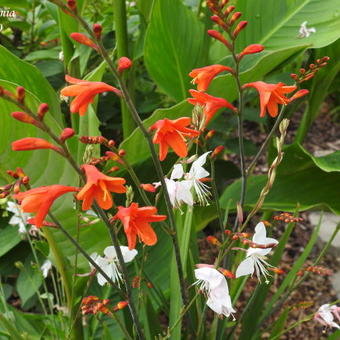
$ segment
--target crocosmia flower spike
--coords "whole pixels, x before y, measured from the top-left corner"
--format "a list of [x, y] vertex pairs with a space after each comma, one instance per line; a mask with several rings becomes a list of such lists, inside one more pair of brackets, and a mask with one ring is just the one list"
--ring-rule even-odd
[[75, 97], [71, 104], [70, 109], [72, 113], [77, 113], [78, 111], [81, 116], [85, 115], [88, 108], [89, 104], [93, 103], [95, 96], [100, 93], [107, 92], [113, 92], [120, 96], [121, 94], [120, 90], [103, 82], [95, 82], [77, 79], [66, 75], [65, 77], [66, 81], [72, 85], [66, 87], [61, 90], [61, 95], [68, 97]]
[[25, 192], [22, 192], [12, 196], [19, 201], [21, 208], [24, 212], [36, 214], [34, 218], [34, 224], [39, 228], [44, 225], [44, 220], [51, 206], [57, 198], [69, 192], [74, 192], [78, 191], [78, 188], [74, 187], [59, 185], [53, 185], [49, 186], [44, 186], [32, 189]]
[[93, 165], [86, 164], [81, 167], [85, 172], [87, 180], [85, 185], [75, 197], [79, 200], [83, 200], [82, 207], [83, 210], [89, 210], [95, 200], [101, 208], [106, 209], [110, 209], [113, 204], [112, 196], [110, 192], [121, 193], [125, 193], [126, 189], [124, 185], [126, 181], [122, 178], [118, 177], [113, 177], [107, 176], [101, 172]]
[[179, 157], [186, 157], [188, 153], [185, 137], [192, 138], [198, 136], [200, 132], [186, 127], [191, 124], [191, 119], [188, 117], [183, 117], [176, 120], [172, 120], [166, 119], [160, 120], [151, 126], [150, 130], [157, 130], [153, 138], [153, 144], [159, 144], [159, 157], [162, 162], [165, 159], [167, 155], [170, 146]]
[[118, 208], [118, 213], [114, 217], [115, 220], [119, 219], [123, 224], [125, 233], [127, 237], [128, 242], [128, 246], [130, 250], [135, 248], [138, 236], [142, 242], [149, 246], [156, 244], [157, 240], [157, 236], [150, 224], [152, 222], [158, 222], [163, 221], [168, 217], [164, 215], [157, 215], [157, 208], [152, 206], [143, 207], [139, 207], [138, 203], [132, 203], [128, 208], [120, 206]]

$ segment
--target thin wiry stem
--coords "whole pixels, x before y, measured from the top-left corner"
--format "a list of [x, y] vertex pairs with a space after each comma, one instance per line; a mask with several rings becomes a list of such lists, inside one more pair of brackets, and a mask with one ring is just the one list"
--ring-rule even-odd
[[81, 16], [74, 14], [75, 17], [91, 37], [96, 43], [98, 47], [98, 52], [107, 63], [111, 72], [116, 80], [122, 92], [122, 97], [125, 101], [131, 113], [132, 117], [136, 124], [140, 129], [148, 144], [156, 171], [161, 183], [163, 189], [163, 193], [166, 205], [171, 231], [170, 235], [173, 243], [177, 267], [180, 282], [182, 299], [184, 304], [188, 304], [188, 296], [185, 282], [182, 262], [179, 248], [179, 244], [177, 234], [177, 229], [174, 215], [169, 195], [165, 181], [163, 170], [150, 134], [145, 127], [134, 104], [126, 85], [118, 73], [114, 64], [107, 51], [104, 47], [101, 40], [96, 37], [96, 36], [87, 23]]

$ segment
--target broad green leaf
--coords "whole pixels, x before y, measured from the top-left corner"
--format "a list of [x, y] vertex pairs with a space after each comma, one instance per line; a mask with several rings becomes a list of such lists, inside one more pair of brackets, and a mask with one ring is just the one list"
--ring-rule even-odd
[[182, 100], [187, 97], [188, 93], [190, 79], [188, 74], [192, 69], [201, 65], [203, 39], [205, 34], [203, 25], [198, 19], [193, 12], [189, 9], [179, 0], [155, 0], [154, 3], [150, 23], [146, 34], [144, 58], [148, 71], [159, 87], [171, 97], [177, 101]]
[[[238, 47], [242, 48], [250, 44], [255, 43], [263, 44], [268, 50], [274, 50], [282, 48], [282, 46], [289, 47], [306, 45], [307, 44], [315, 48], [319, 48], [332, 43], [340, 37], [340, 25], [339, 4], [337, 0], [288, 0], [284, 1], [270, 0], [265, 1], [261, 0], [237, 0], [237, 10], [243, 13], [242, 19], [248, 20], [248, 26], [238, 35]], [[317, 33], [313, 33], [307, 38], [299, 38], [299, 28], [304, 21], [307, 21], [307, 28], [315, 27]]]
[[[340, 190], [340, 177], [338, 163], [339, 152], [326, 156], [317, 158], [308, 153], [304, 148], [296, 144], [293, 144], [284, 149], [285, 152], [283, 160], [277, 171], [277, 176], [274, 184], [263, 205], [263, 209], [273, 209], [294, 212], [298, 203], [300, 206], [300, 211], [310, 209], [316, 207], [330, 209], [336, 213], [340, 213], [340, 204], [338, 198], [338, 194]], [[267, 175], [249, 176], [245, 205], [245, 209], [249, 209], [253, 207], [257, 201], [259, 194], [267, 180]], [[239, 198], [240, 186], [240, 182], [236, 181], [226, 189], [221, 198], [221, 204], [223, 208], [231, 198], [234, 209], [236, 203]]]
[[2, 229], [0, 229], [0, 256], [2, 256], [5, 254], [14, 247], [21, 241], [21, 239], [18, 232], [18, 227], [16, 226], [9, 225]]
[[43, 279], [42, 274], [39, 268], [33, 267], [31, 263], [33, 259], [32, 256], [28, 257], [23, 265], [23, 268], [20, 268], [20, 273], [16, 283], [16, 288], [19, 295], [22, 301], [23, 306], [34, 294], [39, 294], [39, 287], [41, 286]]
[[43, 102], [48, 103], [51, 114], [59, 124], [62, 124], [62, 116], [58, 99], [53, 89], [37, 68], [21, 60], [2, 46], [0, 46], [0, 80], [6, 80], [18, 86], [22, 86], [29, 90], [35, 97], [39, 99], [39, 103]]

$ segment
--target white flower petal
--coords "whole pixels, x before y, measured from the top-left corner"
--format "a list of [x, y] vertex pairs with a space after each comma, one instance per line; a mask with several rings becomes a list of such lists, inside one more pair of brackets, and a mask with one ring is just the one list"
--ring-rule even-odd
[[237, 269], [235, 274], [236, 276], [236, 278], [254, 273], [255, 265], [254, 259], [251, 257], [247, 257], [246, 259], [241, 262]]
[[170, 178], [171, 180], [178, 179], [182, 178], [184, 174], [184, 172], [182, 164], [175, 164], [172, 172]]
[[214, 289], [215, 287], [219, 286], [222, 280], [225, 280], [224, 276], [219, 271], [214, 268], [208, 267], [202, 267], [194, 270], [196, 279], [200, 280], [205, 281], [209, 284], [210, 289]]
[[211, 151], [209, 151], [200, 156], [196, 161], [194, 161], [191, 167], [189, 174], [190, 178], [193, 178], [198, 180], [205, 177], [209, 176], [209, 172], [202, 167], [206, 162], [206, 159], [208, 155]]
[[109, 259], [116, 259], [117, 257], [117, 256], [114, 246], [109, 246], [104, 249], [104, 255]]
[[130, 249], [126, 246], [121, 246], [120, 248], [123, 256], [124, 262], [127, 263], [132, 261], [138, 253], [139, 252], [135, 249], [129, 250]]

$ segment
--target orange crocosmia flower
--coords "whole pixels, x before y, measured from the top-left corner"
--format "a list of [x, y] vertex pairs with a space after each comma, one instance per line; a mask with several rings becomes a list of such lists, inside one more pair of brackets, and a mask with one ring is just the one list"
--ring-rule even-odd
[[75, 192], [79, 189], [75, 187], [66, 186], [62, 185], [51, 185], [49, 186], [44, 186], [36, 188], [23, 192], [16, 194], [13, 197], [18, 200], [22, 210], [28, 213], [36, 213], [34, 220], [34, 224], [39, 228], [44, 225], [44, 220], [51, 206], [57, 198], [69, 192]]
[[278, 104], [282, 104], [285, 105], [289, 104], [291, 100], [284, 95], [296, 90], [296, 86], [286, 86], [284, 83], [280, 82], [277, 84], [270, 84], [260, 81], [253, 82], [243, 85], [243, 88], [253, 87], [259, 92], [260, 100], [260, 117], [264, 117], [267, 110], [269, 114], [273, 118], [278, 115]]
[[139, 207], [138, 203], [132, 203], [128, 208], [120, 206], [118, 208], [118, 213], [114, 217], [115, 220], [119, 219], [123, 223], [128, 242], [128, 246], [130, 250], [136, 248], [137, 235], [143, 243], [149, 246], [156, 244], [157, 240], [157, 236], [150, 224], [152, 222], [156, 222], [163, 221], [168, 217], [164, 215], [157, 215], [157, 208], [153, 206]]
[[223, 107], [228, 108], [236, 112], [237, 112], [237, 109], [231, 104], [226, 100], [222, 98], [212, 96], [204, 92], [200, 92], [195, 90], [189, 90], [190, 94], [195, 98], [189, 98], [186, 100], [190, 103], [194, 105], [200, 105], [204, 107], [203, 111], [205, 115], [206, 119], [206, 124], [207, 124], [217, 111]]
[[102, 209], [110, 209], [113, 204], [112, 196], [110, 192], [121, 193], [125, 193], [126, 189], [124, 185], [126, 181], [122, 178], [118, 177], [111, 177], [106, 175], [101, 172], [93, 165], [86, 164], [81, 167], [85, 172], [87, 180], [85, 185], [75, 197], [79, 200], [83, 200], [82, 207], [83, 210], [89, 210], [93, 203], [94, 199]]
[[77, 113], [78, 111], [81, 116], [85, 115], [89, 104], [93, 103], [95, 96], [100, 93], [107, 92], [113, 92], [120, 96], [121, 95], [121, 91], [114, 87], [107, 84], [103, 82], [95, 82], [82, 80], [71, 77], [66, 74], [65, 78], [68, 83], [73, 84], [62, 89], [60, 93], [64, 96], [75, 97], [71, 104], [70, 109], [72, 113]]
[[176, 154], [180, 157], [186, 157], [188, 153], [185, 137], [192, 138], [198, 136], [201, 132], [191, 129], [187, 128], [191, 121], [190, 117], [183, 117], [176, 120], [170, 120], [166, 118], [155, 123], [149, 128], [152, 130], [157, 130], [153, 138], [153, 144], [159, 144], [159, 157], [162, 162], [166, 157], [168, 152], [168, 148], [171, 147]]
[[192, 82], [193, 84], [197, 84], [197, 89], [200, 91], [205, 91], [207, 90], [209, 86], [211, 81], [220, 73], [224, 71], [233, 72], [233, 70], [229, 67], [223, 65], [215, 64], [217, 65], [212, 65], [192, 70], [189, 74], [189, 76], [193, 78]]

